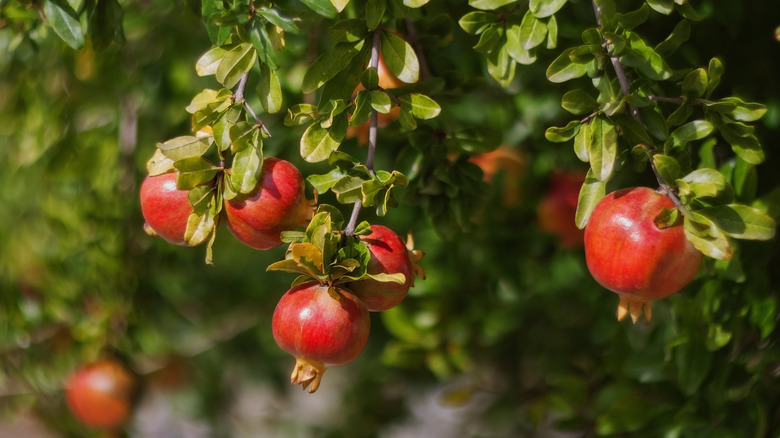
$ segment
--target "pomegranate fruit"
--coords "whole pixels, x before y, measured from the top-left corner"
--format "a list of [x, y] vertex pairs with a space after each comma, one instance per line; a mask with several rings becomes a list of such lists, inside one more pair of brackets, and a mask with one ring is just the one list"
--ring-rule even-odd
[[137, 394], [137, 380], [135, 375], [116, 359], [103, 359], [78, 369], [68, 380], [66, 386], [66, 402], [73, 415], [86, 426], [98, 429], [113, 429], [121, 427], [129, 417]]
[[367, 267], [367, 272], [372, 275], [379, 274], [393, 274], [400, 273], [405, 276], [405, 281], [401, 284], [394, 282], [383, 282], [371, 279], [360, 280], [348, 283], [347, 287], [364, 303], [369, 311], [381, 311], [389, 309], [400, 303], [406, 296], [409, 289], [413, 284], [413, 267], [407, 247], [397, 234], [385, 226], [379, 225], [371, 225], [371, 233], [359, 237], [366, 243], [371, 257]]
[[577, 248], [583, 245], [584, 230], [579, 229], [576, 225], [575, 220], [580, 189], [585, 179], [585, 173], [579, 172], [560, 172], [553, 174], [550, 187], [540, 202], [537, 208], [537, 218], [539, 227], [544, 231], [559, 237], [559, 245], [564, 248]]
[[585, 229], [584, 240], [586, 261], [589, 271], [597, 282], [606, 288], [620, 295], [617, 317], [620, 321], [630, 314], [635, 324], [642, 312], [647, 322], [651, 319], [651, 301], [677, 293], [694, 278], [702, 262], [702, 255], [687, 239], [681, 225], [659, 228], [655, 221], [662, 210], [674, 208], [673, 202], [667, 197], [647, 187], [636, 187], [619, 190], [608, 194], [597, 204]]
[[185, 240], [185, 235], [188, 219], [193, 210], [188, 197], [188, 191], [178, 189], [176, 185], [177, 173], [166, 173], [155, 176], [146, 176], [140, 188], [140, 201], [142, 214], [146, 222], [146, 230], [152, 234], [158, 236], [173, 244], [183, 246], [190, 246]]
[[521, 203], [523, 198], [522, 187], [522, 181], [527, 171], [528, 161], [522, 152], [518, 149], [502, 145], [493, 151], [472, 155], [468, 160], [477, 165], [482, 169], [484, 182], [493, 183], [499, 174], [503, 174], [503, 189], [501, 195], [501, 202], [504, 207], [511, 208], [518, 207]]
[[250, 194], [233, 198], [225, 203], [226, 226], [237, 239], [248, 246], [261, 250], [271, 249], [281, 245], [280, 232], [291, 230], [301, 226], [306, 226], [313, 213], [312, 203], [306, 197], [304, 191], [304, 182], [300, 173], [294, 165], [287, 161], [275, 158], [265, 158], [263, 164], [261, 178], [256, 187]]
[[296, 358], [296, 362], [291, 378], [291, 383], [300, 385], [311, 393], [315, 392], [319, 387], [323, 374], [328, 367], [347, 364], [357, 358], [362, 352], [367, 342], [370, 328], [370, 319], [365, 305], [350, 292], [338, 286], [323, 285], [316, 282], [305, 282], [290, 289], [282, 297], [275, 308], [272, 319], [272, 329], [274, 338], [279, 347]]

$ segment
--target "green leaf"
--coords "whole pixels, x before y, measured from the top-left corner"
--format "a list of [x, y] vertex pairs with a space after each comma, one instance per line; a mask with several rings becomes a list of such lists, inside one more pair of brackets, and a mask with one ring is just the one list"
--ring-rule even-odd
[[666, 39], [655, 46], [655, 52], [662, 57], [668, 57], [675, 53], [681, 45], [689, 39], [691, 30], [690, 23], [686, 20], [681, 20], [675, 27], [670, 35]]
[[724, 72], [724, 67], [721, 61], [717, 58], [712, 58], [709, 63], [707, 71], [709, 79], [707, 90], [705, 97], [709, 98], [709, 97], [720, 82], [722, 76]]
[[497, 23], [486, 28], [480, 37], [477, 43], [473, 48], [477, 52], [486, 54], [494, 51], [503, 43], [502, 34], [502, 27]]
[[598, 105], [595, 99], [587, 92], [581, 89], [575, 89], [567, 92], [563, 95], [561, 106], [567, 111], [576, 115], [587, 114], [592, 112], [597, 109]]
[[462, 150], [471, 154], [491, 151], [499, 147], [501, 140], [501, 133], [495, 130], [487, 128], [469, 128], [457, 131], [453, 133], [452, 138]]
[[220, 64], [222, 59], [227, 52], [224, 48], [215, 46], [202, 55], [196, 62], [196, 71], [199, 76], [215, 75]]
[[232, 165], [231, 178], [235, 189], [242, 194], [249, 194], [254, 190], [258, 183], [261, 175], [263, 159], [262, 141], [257, 146], [249, 147], [243, 149], [235, 154]]
[[329, 190], [342, 178], [346, 176], [346, 172], [339, 168], [335, 168], [326, 174], [315, 174], [309, 175], [306, 179], [309, 184], [316, 190], [318, 194], [324, 194]]
[[709, 373], [712, 365], [713, 354], [705, 347], [707, 346], [695, 340], [689, 340], [689, 341], [675, 347], [674, 350], [675, 363], [677, 370], [677, 379], [683, 393], [689, 396], [695, 395]]
[[606, 182], [600, 180], [594, 176], [593, 169], [589, 169], [584, 182], [579, 193], [577, 209], [575, 216], [575, 222], [578, 228], [584, 229], [587, 224], [592, 213], [598, 203], [606, 195]]
[[328, 28], [328, 34], [335, 40], [341, 42], [354, 43], [364, 39], [368, 32], [365, 20], [354, 18], [356, 19], [346, 19], [338, 22]]
[[174, 164], [174, 160], [166, 157], [160, 149], [156, 149], [152, 157], [147, 161], [146, 168], [149, 176], [155, 176], [171, 172], [171, 171], [175, 170]]
[[607, 181], [612, 175], [615, 169], [617, 162], [618, 149], [617, 136], [617, 132], [614, 126], [611, 122], [601, 117], [597, 117], [592, 120], [593, 141], [589, 150], [589, 161], [593, 172], [593, 176], [601, 181]]
[[573, 144], [575, 153], [580, 161], [585, 162], [589, 162], [589, 151], [592, 146], [593, 140], [591, 125], [588, 123], [580, 125], [579, 130], [575, 136]]
[[706, 70], [702, 68], [698, 68], [688, 73], [685, 77], [681, 86], [683, 94], [699, 97], [703, 96], [707, 89], [708, 79]]
[[285, 126], [299, 126], [310, 123], [319, 117], [318, 111], [316, 106], [309, 104], [297, 104], [292, 107], [288, 108], [288, 113], [285, 118], [284, 122]]
[[386, 0], [367, 0], [365, 10], [365, 18], [368, 30], [371, 31], [375, 30], [380, 24], [385, 12], [387, 4]]
[[705, 216], [713, 222], [725, 235], [739, 239], [758, 240], [767, 240], [771, 239], [775, 236], [776, 224], [774, 220], [767, 214], [755, 208], [739, 204], [731, 204], [717, 206], [696, 210], [697, 213]]
[[660, 154], [655, 154], [653, 157], [653, 161], [655, 166], [662, 178], [667, 184], [671, 184], [679, 178], [681, 171], [680, 163], [675, 159], [669, 156]]
[[264, 18], [269, 22], [289, 33], [297, 33], [300, 31], [298, 27], [292, 19], [282, 16], [278, 10], [266, 7], [267, 6], [262, 6], [256, 9], [257, 14], [258, 14]]
[[628, 40], [630, 47], [620, 58], [621, 63], [627, 66], [635, 68], [651, 80], [665, 80], [671, 77], [672, 71], [661, 55], [660, 55], [652, 48], [646, 45], [638, 34], [631, 32], [627, 32]]
[[334, 120], [333, 126], [329, 129], [323, 128], [320, 123], [316, 122], [311, 124], [306, 130], [303, 135], [300, 142], [300, 153], [302, 158], [309, 162], [318, 162], [327, 160], [331, 153], [337, 149], [341, 143], [346, 132], [347, 120], [345, 115], [341, 115]]
[[759, 164], [763, 162], [765, 158], [764, 152], [757, 138], [754, 134], [743, 136], [739, 129], [739, 125], [735, 123], [731, 123], [720, 126], [720, 130], [721, 134], [726, 141], [731, 146], [733, 151], [743, 160], [751, 164]]
[[281, 37], [278, 33], [269, 33], [266, 25], [259, 20], [252, 20], [249, 36], [251, 43], [257, 56], [259, 57], [261, 63], [265, 63], [273, 70], [279, 69], [275, 50], [280, 49]]
[[566, 142], [575, 137], [579, 132], [581, 126], [581, 122], [577, 120], [572, 120], [564, 127], [550, 127], [545, 130], [545, 138], [549, 141], [557, 143]]
[[[515, 23], [507, 23], [507, 25], [504, 32], [506, 37], [506, 40], [503, 46], [503, 50], [516, 62], [525, 65], [533, 64], [536, 60], [536, 55], [534, 54], [534, 50], [529, 51], [524, 48], [524, 43], [521, 37], [521, 29], [519, 24]], [[500, 44], [503, 41], [499, 41]]]
[[262, 106], [267, 113], [271, 114], [279, 112], [282, 108], [283, 98], [280, 82], [275, 71], [270, 69], [266, 64], [260, 64], [260, 73], [256, 90], [259, 99]]
[[119, 44], [123, 44], [125, 40], [123, 29], [123, 23], [124, 13], [123, 9], [117, 0], [103, 0], [97, 2], [93, 11], [89, 17], [88, 31], [93, 49], [97, 51], [103, 50], [109, 47], [112, 42]]
[[625, 13], [620, 13], [616, 14], [616, 18], [621, 27], [626, 30], [631, 30], [647, 21], [649, 17], [649, 6], [644, 2], [641, 7], [637, 10]]
[[419, 61], [411, 45], [393, 32], [383, 31], [381, 35], [381, 48], [383, 57], [388, 68], [392, 73], [402, 81], [410, 84], [417, 82], [419, 75]]
[[437, 117], [441, 111], [441, 107], [432, 99], [425, 95], [417, 93], [412, 93], [400, 98], [402, 105], [408, 105], [413, 116], [418, 119], [425, 120], [431, 119]]
[[520, 27], [520, 40], [522, 43], [524, 49], [529, 50], [540, 45], [545, 41], [547, 34], [547, 27], [545, 23], [541, 21], [529, 10], [524, 15]]
[[181, 136], [169, 140], [163, 143], [158, 143], [157, 146], [165, 156], [175, 161], [189, 158], [202, 156], [210, 147], [214, 137]]
[[712, 124], [704, 120], [695, 120], [679, 127], [672, 132], [670, 137], [675, 146], [684, 147], [689, 142], [702, 139], [711, 134], [713, 130]]
[[375, 110], [380, 113], [386, 114], [391, 110], [393, 106], [390, 97], [383, 91], [374, 90], [369, 92], [371, 107]]
[[558, 27], [557, 20], [555, 16], [551, 16], [547, 21], [547, 36], [546, 49], [554, 49], [557, 47], [558, 31]]
[[551, 82], [560, 83], [583, 76], [587, 71], [587, 64], [574, 63], [568, 55], [577, 48], [569, 48], [571, 49], [564, 50], [550, 65], [546, 71], [546, 76]]
[[355, 109], [350, 118], [350, 126], [359, 126], [369, 121], [371, 112], [371, 101], [369, 91], [365, 90], [362, 90], [357, 93], [355, 100]]
[[216, 223], [215, 216], [211, 211], [207, 211], [206, 213], [200, 214], [193, 212], [188, 218], [185, 232], [184, 239], [189, 245], [196, 246], [206, 241], [214, 232]]
[[674, 0], [646, 0], [646, 3], [655, 11], [665, 15], [669, 15], [674, 9]]
[[727, 260], [732, 257], [732, 253], [730, 245], [726, 236], [706, 217], [692, 211], [689, 215], [684, 218], [684, 231], [687, 238], [694, 246], [698, 250], [707, 256], [719, 260]]
[[753, 122], [759, 120], [767, 113], [767, 106], [758, 103], [746, 102], [737, 97], [726, 97], [720, 101], [735, 104], [735, 109], [729, 113], [735, 120], [743, 122]]
[[58, 36], [73, 49], [80, 49], [84, 44], [84, 37], [77, 13], [73, 9], [66, 0], [45, 0], [43, 7], [43, 11], [49, 24]]
[[531, 0], [529, 4], [529, 10], [538, 18], [543, 18], [551, 16], [560, 10], [565, 4], [567, 0]]
[[[703, 168], [692, 171], [680, 179], [687, 185], [691, 193], [698, 197], [715, 197], [726, 189], [727, 183], [723, 174], [712, 168]], [[678, 182], [676, 185], [680, 185]]]
[[478, 11], [473, 11], [464, 15], [458, 22], [461, 28], [467, 33], [473, 35], [480, 35], [488, 26], [497, 22], [498, 16], [493, 13]]
[[201, 184], [211, 181], [221, 169], [211, 163], [200, 157], [193, 157], [175, 161], [174, 165], [178, 171], [177, 178], [177, 188], [180, 190], [189, 190]]
[[324, 17], [332, 19], [338, 15], [339, 11], [333, 5], [330, 0], [301, 0], [306, 6], [316, 13]]
[[365, 181], [363, 178], [352, 175], [347, 175], [341, 179], [332, 186], [331, 190], [336, 196], [338, 201], [343, 204], [350, 204], [362, 200], [362, 186]]
[[408, 7], [411, 8], [419, 8], [423, 6], [429, 2], [429, 0], [403, 0], [403, 4]]
[[240, 43], [227, 52], [223, 57], [216, 71], [216, 79], [226, 88], [231, 88], [238, 83], [242, 75], [250, 71], [257, 58], [257, 54], [252, 44], [246, 43]]
[[361, 50], [364, 43], [364, 39], [356, 43], [339, 43], [332, 49], [319, 56], [309, 68], [305, 74], [303, 79], [302, 90], [303, 94], [309, 94], [316, 90], [339, 74]]
[[514, 3], [519, 0], [469, 0], [469, 5], [475, 9], [486, 10], [494, 10], [506, 5]]

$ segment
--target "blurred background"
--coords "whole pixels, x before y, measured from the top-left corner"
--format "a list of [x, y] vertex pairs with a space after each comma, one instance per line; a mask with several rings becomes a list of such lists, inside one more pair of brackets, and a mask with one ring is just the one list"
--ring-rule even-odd
[[[264, 269], [284, 256], [284, 248], [258, 252], [240, 244], [223, 227], [217, 232], [213, 267], [204, 264], [205, 248], [179, 248], [144, 234], [137, 193], [156, 143], [190, 132], [190, 116], [184, 109], [200, 90], [219, 86], [212, 77], [198, 78], [193, 64], [211, 45], [199, 15], [199, 1], [122, 1], [125, 42], [97, 51], [89, 46], [73, 51], [45, 25], [32, 2], [0, 1], [0, 411], [0, 436], [36, 438], [102, 436], [81, 426], [65, 407], [64, 381], [78, 367], [107, 355], [120, 358], [140, 376], [143, 388], [137, 407], [123, 434], [130, 437], [584, 437], [589, 436], [780, 437], [780, 357], [778, 321], [778, 246], [776, 241], [739, 244], [740, 261], [723, 270], [708, 262], [695, 281], [680, 294], [655, 303], [651, 324], [616, 323], [617, 297], [594, 283], [585, 267], [580, 234], [571, 227], [581, 165], [568, 144], [548, 143], [543, 130], [569, 121], [559, 104], [566, 87], [550, 84], [543, 73], [556, 51], [540, 52], [540, 62], [521, 70], [506, 90], [490, 82], [472, 40], [455, 21], [471, 9], [463, 2], [439, 2], [439, 12], [449, 11], [451, 41], [425, 55], [436, 73], [457, 72], [467, 79], [459, 89], [436, 96], [448, 125], [490, 127], [502, 146], [494, 152], [461, 155], [483, 169], [485, 190], [450, 197], [420, 190], [427, 176], [414, 174], [421, 146], [394, 125], [380, 131], [377, 168], [403, 170], [414, 182], [398, 196], [402, 204], [381, 219], [364, 210], [362, 218], [391, 227], [401, 236], [412, 230], [427, 275], [398, 308], [372, 315], [369, 346], [353, 364], [328, 370], [318, 393], [310, 394], [288, 384], [294, 359], [275, 346], [269, 321], [275, 305], [294, 277]], [[706, 18], [692, 25], [691, 37], [673, 61], [679, 68], [702, 66], [718, 55], [727, 69], [719, 92], [766, 104], [769, 111], [756, 128], [769, 159], [753, 170], [755, 189], [743, 202], [763, 202], [778, 219], [778, 146], [780, 142], [780, 44], [775, 33], [780, 23], [780, 7], [774, 1], [693, 1]], [[313, 41], [324, 40], [324, 28], [300, 26], [309, 32], [289, 37], [283, 61], [284, 108], [302, 101], [299, 91]], [[282, 114], [260, 114], [273, 136], [265, 142], [265, 155], [289, 159], [307, 176], [325, 168], [303, 162], [297, 152], [302, 129], [284, 127]], [[591, 24], [584, 1], [573, 1], [560, 18], [561, 47]], [[644, 37], [658, 42], [673, 28], [675, 20], [659, 16], [641, 28]], [[616, 185], [652, 184], [652, 175], [627, 172]], [[352, 138], [342, 148], [358, 158], [366, 151]], [[727, 173], [734, 161], [724, 152], [721, 164]]]

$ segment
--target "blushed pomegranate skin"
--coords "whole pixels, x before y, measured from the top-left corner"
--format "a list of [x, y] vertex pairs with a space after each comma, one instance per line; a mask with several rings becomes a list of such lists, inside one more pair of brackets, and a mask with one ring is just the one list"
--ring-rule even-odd
[[66, 386], [66, 402], [73, 415], [86, 426], [98, 429], [113, 429], [122, 426], [129, 417], [132, 409], [137, 388], [135, 375], [117, 361], [112, 359], [104, 359], [88, 365], [76, 371], [68, 380]]
[[292, 288], [285, 293], [277, 304], [272, 319], [272, 328], [274, 339], [281, 349], [296, 357], [296, 365], [291, 378], [292, 384], [301, 384], [304, 389], [311, 383], [310, 392], [315, 392], [318, 386], [326, 367], [343, 365], [353, 361], [361, 354], [367, 342], [370, 329], [370, 319], [365, 305], [351, 293], [344, 289], [335, 286], [329, 293], [329, 287], [315, 282], [306, 282]]
[[585, 179], [585, 174], [580, 172], [560, 172], [553, 175], [549, 191], [545, 194], [537, 208], [537, 217], [539, 225], [542, 230], [559, 236], [559, 245], [563, 248], [578, 248], [583, 246], [584, 232], [576, 226], [575, 220], [580, 189]]
[[368, 247], [371, 257], [367, 267], [367, 272], [372, 275], [383, 273], [389, 274], [402, 273], [406, 278], [403, 284], [392, 282], [382, 282], [370, 279], [356, 281], [349, 283], [347, 287], [365, 304], [369, 311], [381, 311], [389, 309], [397, 305], [406, 297], [413, 282], [413, 270], [407, 247], [397, 234], [387, 227], [380, 225], [371, 225], [371, 233], [360, 237]]
[[173, 244], [181, 246], [190, 246], [184, 239], [188, 219], [193, 210], [188, 197], [188, 191], [178, 189], [176, 185], [176, 173], [167, 173], [156, 176], [146, 176], [140, 188], [140, 201], [142, 213], [147, 225], [160, 237]]
[[226, 202], [224, 208], [226, 216], [226, 226], [237, 239], [248, 246], [260, 250], [272, 249], [281, 245], [280, 232], [291, 230], [301, 226], [306, 226], [311, 215], [311, 203], [306, 199], [304, 191], [304, 182], [300, 173], [296, 167], [287, 161], [275, 158], [265, 158], [260, 181], [254, 191], [248, 195], [237, 197]]
[[[674, 294], [688, 284], [695, 276], [702, 262], [702, 254], [686, 239], [682, 225], [660, 229], [653, 221], [664, 208], [674, 208], [672, 200], [647, 187], [636, 187], [615, 191], [604, 197], [595, 208], [586, 227], [584, 236], [586, 263], [590, 272], [598, 283], [628, 300], [627, 305], [645, 303]], [[644, 318], [649, 319], [648, 311]]]

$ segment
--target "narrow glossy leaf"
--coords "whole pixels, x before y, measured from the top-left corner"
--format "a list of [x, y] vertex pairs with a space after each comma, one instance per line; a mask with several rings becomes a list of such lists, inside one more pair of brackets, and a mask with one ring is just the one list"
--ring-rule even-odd
[[146, 166], [149, 176], [155, 176], [170, 172], [175, 170], [174, 164], [174, 160], [171, 159], [164, 155], [160, 149], [156, 149], [153, 155], [147, 162]]
[[309, 123], [319, 117], [316, 106], [309, 104], [297, 104], [287, 109], [288, 113], [285, 118], [284, 122], [285, 126], [298, 126]]
[[529, 10], [538, 18], [542, 18], [551, 16], [560, 10], [565, 4], [567, 0], [531, 0], [529, 3]]
[[311, 280], [311, 278], [317, 278], [317, 273], [312, 271], [306, 266], [301, 264], [297, 261], [290, 258], [275, 262], [266, 267], [266, 271], [280, 271], [289, 273], [298, 274], [307, 278], [307, 280]]
[[727, 97], [721, 100], [723, 102], [731, 103], [735, 105], [735, 109], [731, 112], [731, 116], [736, 120], [743, 122], [751, 122], [759, 120], [767, 113], [767, 106], [758, 103], [746, 102], [737, 97]]
[[193, 157], [175, 161], [174, 165], [178, 171], [177, 178], [177, 188], [180, 190], [189, 190], [199, 185], [212, 180], [221, 169], [200, 157]]
[[500, 145], [501, 139], [501, 133], [495, 130], [488, 128], [469, 128], [457, 131], [453, 134], [453, 138], [461, 149], [467, 152], [472, 153], [488, 152], [496, 149]]
[[343, 114], [334, 120], [333, 126], [329, 129], [323, 128], [320, 124], [316, 122], [310, 125], [304, 133], [301, 139], [300, 146], [300, 151], [302, 158], [309, 162], [320, 162], [328, 159], [331, 153], [338, 148], [346, 133], [347, 123], [346, 115]]
[[367, 0], [365, 10], [365, 18], [367, 26], [369, 31], [375, 30], [381, 22], [385, 12], [386, 8], [386, 0]]
[[304, 76], [302, 87], [302, 93], [308, 94], [314, 91], [332, 79], [346, 67], [347, 67], [352, 59], [359, 53], [363, 46], [364, 42], [362, 39], [359, 43], [339, 43], [332, 49], [319, 56], [309, 68]]
[[408, 83], [416, 83], [419, 77], [419, 61], [411, 45], [393, 32], [383, 31], [381, 35], [381, 48], [384, 60], [390, 71], [402, 81]]
[[276, 113], [282, 109], [283, 97], [280, 83], [277, 75], [275, 71], [270, 69], [266, 64], [260, 64], [260, 73], [256, 90], [261, 104], [265, 111], [271, 114]]
[[580, 161], [585, 162], [589, 162], [589, 151], [592, 146], [593, 139], [591, 127], [592, 126], [588, 123], [580, 125], [579, 132], [575, 135], [573, 144], [575, 153]]
[[[282, 16], [278, 10], [263, 6], [256, 9], [257, 13], [271, 23], [290, 33], [299, 33], [299, 28], [292, 19]], [[348, 0], [343, 1], [348, 2]]]
[[520, 39], [523, 44], [524, 49], [529, 50], [540, 45], [545, 41], [547, 34], [547, 28], [545, 23], [539, 19], [529, 10], [524, 15], [520, 27]]
[[742, 159], [748, 163], [753, 164], [759, 164], [764, 161], [765, 155], [757, 138], [754, 134], [746, 136], [741, 136], [734, 124], [727, 124], [721, 127], [721, 134], [726, 141], [731, 145], [733, 151]]
[[497, 22], [498, 17], [496, 14], [482, 11], [473, 11], [464, 15], [458, 22], [460, 27], [467, 33], [473, 35], [481, 34], [489, 25]]
[[587, 92], [581, 89], [576, 89], [566, 92], [562, 98], [561, 106], [567, 111], [573, 114], [578, 115], [591, 113], [596, 109], [598, 105], [595, 99]]
[[369, 92], [371, 107], [378, 112], [385, 114], [389, 112], [393, 106], [389, 96], [383, 91], [374, 90]]
[[578, 228], [584, 229], [587, 224], [592, 213], [598, 203], [606, 195], [606, 182], [598, 180], [594, 175], [592, 169], [589, 169], [584, 182], [580, 190], [575, 218], [575, 222]]
[[665, 15], [669, 15], [674, 9], [674, 0], [646, 0], [646, 3], [655, 11]]
[[429, 0], [403, 0], [403, 4], [408, 7], [411, 8], [419, 8], [423, 6], [429, 2]]
[[207, 151], [211, 145], [211, 137], [180, 136], [169, 140], [163, 143], [159, 143], [157, 146], [165, 156], [175, 161], [193, 157], [199, 157]]
[[620, 59], [623, 64], [636, 69], [652, 80], [665, 80], [671, 77], [672, 73], [671, 69], [662, 57], [652, 48], [646, 45], [636, 33], [628, 33], [628, 39], [630, 47]]
[[364, 179], [353, 175], [349, 175], [342, 178], [332, 186], [331, 190], [335, 193], [339, 202], [343, 204], [350, 204], [362, 199], [362, 187]]
[[616, 18], [621, 27], [626, 30], [630, 30], [644, 23], [649, 17], [650, 8], [645, 2], [639, 9], [629, 12], [616, 14]]
[[431, 119], [437, 117], [441, 111], [441, 107], [431, 98], [425, 95], [417, 93], [414, 93], [401, 97], [402, 104], [409, 105], [412, 114], [415, 118], [425, 120]]
[[685, 146], [688, 142], [703, 139], [712, 133], [714, 127], [710, 123], [704, 120], [695, 120], [679, 127], [671, 133], [671, 138], [675, 145], [680, 146]]
[[345, 171], [336, 167], [326, 174], [317, 174], [309, 175], [306, 179], [318, 193], [319, 194], [324, 194], [333, 187], [333, 185], [346, 175]]
[[727, 185], [726, 179], [723, 174], [712, 168], [702, 168], [693, 171], [681, 178], [681, 181], [685, 183], [691, 193], [698, 197], [715, 197], [726, 189]]
[[666, 39], [655, 46], [655, 52], [662, 57], [667, 57], [675, 53], [681, 45], [689, 39], [691, 30], [689, 22], [686, 20], [681, 20], [675, 27], [670, 35]]
[[669, 126], [675, 126], [680, 125], [684, 123], [692, 116], [693, 112], [693, 106], [690, 101], [686, 99], [672, 113], [667, 117], [666, 121]]
[[213, 75], [217, 73], [217, 69], [222, 59], [227, 52], [224, 48], [215, 46], [202, 55], [197, 61], [195, 66], [197, 74], [201, 76]]
[[196, 95], [185, 109], [189, 113], [194, 114], [209, 107], [210, 104], [217, 102], [222, 106], [223, 103], [225, 106], [221, 108], [212, 108], [216, 111], [222, 111], [228, 107], [231, 103], [232, 93], [228, 89], [226, 93], [222, 93], [215, 90], [205, 89]]
[[611, 176], [614, 171], [617, 160], [618, 151], [617, 132], [614, 126], [608, 120], [598, 117], [592, 121], [593, 139], [589, 153], [589, 159], [593, 172], [593, 176], [601, 181], [607, 181]]
[[237, 84], [243, 74], [248, 72], [254, 64], [257, 58], [257, 54], [252, 44], [246, 43], [242, 43], [235, 46], [224, 55], [216, 71], [216, 79], [227, 88], [231, 88]]
[[80, 49], [84, 44], [84, 36], [77, 14], [66, 0], [46, 0], [43, 5], [43, 11], [48, 21], [48, 23], [59, 37], [73, 49]]
[[767, 240], [771, 239], [775, 236], [776, 224], [774, 220], [767, 214], [755, 208], [739, 204], [732, 204], [728, 205], [723, 205], [696, 210], [697, 213], [707, 217], [726, 235], [734, 238], [754, 240]]
[[235, 154], [233, 159], [231, 176], [235, 189], [242, 194], [247, 194], [253, 191], [257, 185], [261, 174], [263, 159], [262, 142], [258, 146], [245, 148]]
[[365, 20], [354, 18], [356, 19], [348, 19], [340, 21], [328, 28], [328, 34], [335, 40], [341, 42], [355, 43], [365, 38], [368, 32]]
[[329, 0], [301, 0], [306, 6], [316, 13], [324, 17], [332, 19], [336, 17], [339, 11], [333, 5]]
[[553, 14], [547, 21], [547, 34], [546, 49], [554, 49], [557, 47], [558, 33], [558, 26], [556, 17]]
[[664, 181], [668, 184], [672, 184], [680, 177], [681, 169], [679, 162], [670, 156], [659, 154], [655, 154], [653, 157], [653, 163]]
[[708, 79], [706, 70], [702, 68], [698, 68], [688, 73], [685, 77], [682, 84], [682, 92], [687, 95], [692, 95], [696, 97], [700, 97], [704, 95], [707, 89]]
[[712, 58], [709, 63], [707, 71], [709, 79], [707, 90], [705, 97], [709, 98], [709, 97], [720, 82], [722, 76], [724, 72], [724, 67], [721, 61], [717, 58]]
[[208, 211], [202, 214], [192, 213], [188, 218], [184, 239], [188, 244], [193, 246], [198, 245], [206, 241], [212, 234], [215, 228], [215, 217]]
[[525, 49], [521, 36], [520, 24], [513, 23], [507, 25], [504, 31], [506, 38], [504, 49], [511, 58], [518, 63], [525, 65], [533, 64], [537, 58], [533, 50], [530, 51]]
[[545, 138], [549, 141], [557, 143], [565, 142], [570, 140], [576, 136], [580, 130], [581, 122], [577, 120], [572, 120], [564, 127], [550, 127], [545, 130]]
[[324, 274], [323, 257], [323, 252], [312, 243], [306, 242], [302, 242], [291, 245], [290, 250], [293, 261], [294, 260], [300, 265], [307, 267], [312, 272], [318, 275]]
[[568, 54], [577, 48], [569, 48], [571, 49], [564, 50], [550, 65], [546, 71], [546, 76], [551, 82], [560, 83], [583, 76], [587, 71], [587, 65], [585, 64], [574, 63]]
[[503, 43], [502, 35], [503, 36], [502, 28], [498, 23], [487, 27], [481, 35], [477, 43], [473, 48], [477, 52], [487, 54], [497, 49], [497, 47]]
[[275, 30], [280, 29], [274, 26], [267, 26], [260, 20], [253, 20], [251, 26], [249, 34], [250, 40], [256, 54], [259, 58], [261, 63], [267, 64], [273, 70], [278, 69], [277, 57], [275, 51], [283, 49], [284, 43], [283, 36]]
[[684, 218], [684, 231], [687, 238], [694, 246], [694, 247], [707, 256], [719, 260], [727, 260], [732, 257], [732, 253], [730, 245], [726, 236], [707, 218], [692, 211], [690, 215]]
[[475, 9], [486, 10], [494, 10], [506, 5], [511, 4], [516, 2], [518, 0], [469, 0], [469, 5]]
[[510, 85], [515, 75], [516, 65], [513, 59], [509, 54], [506, 45], [504, 45], [499, 50], [495, 50], [487, 55], [487, 68], [490, 75], [497, 83], [503, 87], [506, 87]]
[[93, 49], [99, 51], [106, 49], [114, 42], [118, 44], [123, 44], [125, 40], [123, 29], [123, 22], [124, 12], [122, 7], [117, 0], [103, 0], [98, 1], [89, 17], [88, 29]]

